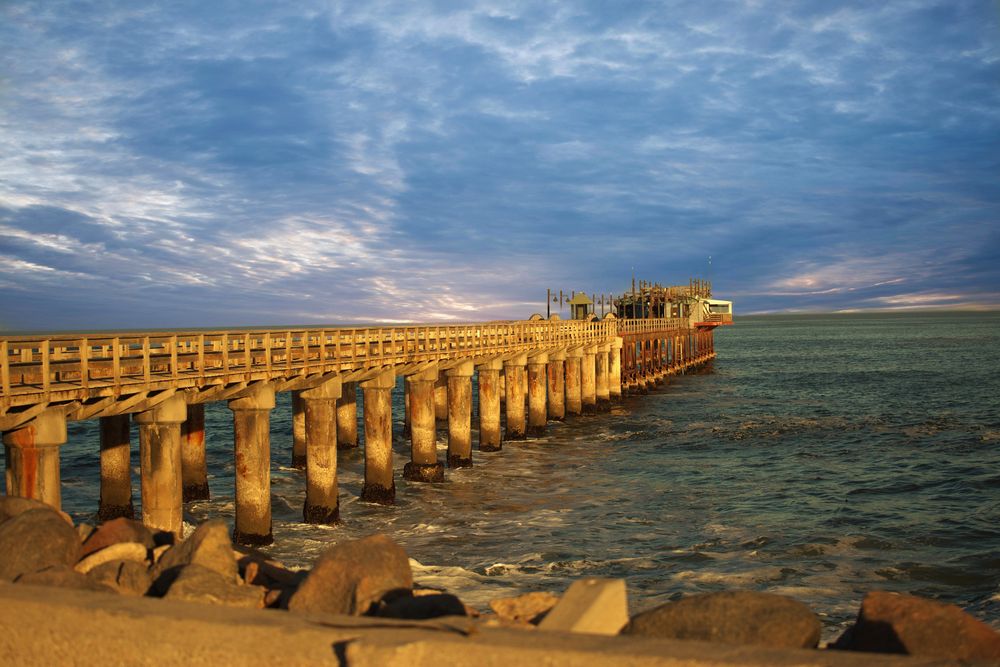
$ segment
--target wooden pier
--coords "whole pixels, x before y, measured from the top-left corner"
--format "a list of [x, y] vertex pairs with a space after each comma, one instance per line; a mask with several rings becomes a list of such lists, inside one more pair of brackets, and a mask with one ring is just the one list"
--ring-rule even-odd
[[[271, 542], [269, 419], [278, 392], [293, 391], [293, 463], [305, 469], [306, 496], [303, 517], [306, 522], [333, 523], [339, 519], [337, 450], [358, 446], [356, 392], [363, 391], [364, 501], [393, 504], [392, 395], [401, 376], [411, 457], [403, 472], [407, 479], [432, 483], [444, 480], [444, 467], [472, 466], [472, 377], [477, 376], [479, 451], [497, 451], [507, 441], [542, 434], [548, 421], [601, 410], [626, 393], [643, 392], [668, 376], [706, 363], [715, 356], [712, 328], [726, 321], [708, 322], [703, 315], [686, 313], [686, 317], [539, 319], [468, 324], [377, 327], [85, 333], [0, 337], [0, 423], [6, 455], [6, 493], [60, 505], [59, 447], [67, 442], [66, 422], [100, 418], [101, 520], [133, 514], [128, 419], [139, 426], [141, 518], [149, 527], [181, 534], [183, 502], [207, 497], [203, 404], [225, 400], [232, 411], [236, 476], [234, 540], [254, 546]], [[448, 454], [443, 462], [436, 457], [436, 423], [440, 417], [448, 422]]]

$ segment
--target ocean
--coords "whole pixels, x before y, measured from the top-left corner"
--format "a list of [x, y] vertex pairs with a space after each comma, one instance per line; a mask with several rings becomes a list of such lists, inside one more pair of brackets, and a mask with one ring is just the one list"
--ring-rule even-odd
[[[625, 577], [633, 613], [693, 593], [742, 588], [788, 595], [810, 606], [825, 621], [824, 639], [833, 639], [854, 617], [864, 593], [876, 589], [907, 592], [957, 604], [997, 629], [1000, 621], [1000, 312], [758, 316], [737, 318], [735, 325], [715, 332], [717, 359], [702, 372], [674, 377], [645, 396], [626, 397], [608, 413], [549, 424], [546, 437], [506, 444], [499, 453], [474, 453], [475, 467], [447, 472], [444, 485], [421, 485], [401, 480], [410, 445], [402, 435], [401, 390], [395, 398], [396, 506], [386, 507], [358, 502], [363, 473], [363, 450], [340, 453], [341, 525], [330, 527], [301, 524], [305, 473], [291, 468], [291, 396], [282, 393], [272, 414], [272, 498], [275, 544], [264, 550], [291, 566], [306, 566], [329, 544], [378, 532], [388, 533], [409, 551], [418, 584], [449, 589], [473, 607], [486, 609], [491, 598], [538, 590], [561, 591], [579, 576]], [[78, 521], [93, 521], [100, 491], [97, 420], [70, 424], [69, 443], [62, 449], [63, 507]], [[232, 417], [224, 403], [206, 406], [206, 427], [212, 500], [188, 505], [185, 520], [192, 525], [214, 517], [233, 519]], [[134, 497], [138, 506], [138, 436], [133, 428]], [[439, 457], [445, 458], [446, 430], [439, 430]]]

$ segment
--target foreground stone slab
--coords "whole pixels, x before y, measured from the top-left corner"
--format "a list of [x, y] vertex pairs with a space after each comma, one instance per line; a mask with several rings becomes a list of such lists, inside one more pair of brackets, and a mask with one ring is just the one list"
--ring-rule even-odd
[[481, 628], [469, 620], [406, 621], [327, 615], [304, 616], [273, 611], [237, 609], [159, 599], [126, 597], [89, 592], [0, 583], [0, 663], [8, 667], [48, 667], [52, 665], [129, 664], [155, 664], [159, 667], [238, 664], [250, 667], [282, 665], [322, 665], [439, 667], [443, 665], [544, 665], [551, 667], [626, 665], [637, 667], [764, 667], [857, 667], [925, 667], [958, 663], [901, 656], [808, 650], [780, 650], [699, 642]]
[[570, 632], [609, 635], [616, 635], [629, 621], [627, 601], [626, 582], [622, 579], [587, 578], [575, 581], [537, 627], [543, 630], [553, 630]]
[[622, 634], [675, 639], [692, 639], [785, 648], [813, 648], [817, 646], [821, 633], [821, 623], [818, 617], [805, 605], [793, 599], [777, 595], [751, 591], [726, 591], [717, 593], [695, 595], [662, 605], [634, 616]]
[[895, 653], [976, 661], [1000, 662], [1000, 634], [954, 605], [942, 603], [910, 595], [878, 591], [868, 593], [863, 600], [857, 621], [834, 645], [839, 649]]

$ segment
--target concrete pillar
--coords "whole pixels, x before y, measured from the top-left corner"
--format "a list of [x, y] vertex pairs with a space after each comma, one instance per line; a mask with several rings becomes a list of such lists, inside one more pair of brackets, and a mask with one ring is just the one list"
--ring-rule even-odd
[[395, 385], [395, 374], [390, 368], [374, 378], [361, 383], [364, 399], [365, 467], [365, 477], [361, 495], [363, 501], [389, 505], [394, 504], [395, 490], [393, 475], [392, 446], [392, 417], [391, 392]]
[[210, 492], [207, 480], [207, 470], [205, 436], [205, 404], [189, 404], [187, 408], [187, 418], [181, 426], [182, 478], [182, 496], [185, 503], [198, 500], [210, 500]]
[[252, 385], [249, 395], [229, 400], [228, 405], [234, 417], [235, 481], [235, 524], [232, 541], [248, 546], [265, 545], [273, 543], [271, 514], [270, 479], [270, 411], [275, 407], [275, 392], [272, 384], [263, 382]]
[[434, 402], [435, 388], [439, 372], [436, 366], [418, 374], [409, 376], [405, 380], [410, 399], [410, 419], [411, 461], [404, 466], [403, 476], [405, 480], [424, 482], [440, 482], [444, 481], [443, 466], [437, 459], [436, 440], [435, 406]]
[[566, 352], [562, 351], [550, 353], [547, 368], [547, 403], [548, 419], [559, 421], [565, 420], [565, 368]]
[[610, 348], [610, 343], [606, 343], [597, 346], [597, 352], [595, 356], [595, 384], [596, 404], [598, 409], [602, 411], [606, 411], [610, 408], [609, 377], [609, 369], [608, 365]]
[[65, 414], [60, 410], [50, 408], [19, 428], [4, 433], [2, 439], [5, 446], [6, 478], [6, 495], [37, 499], [60, 510], [61, 502], [59, 447], [67, 441]]
[[132, 496], [131, 472], [130, 425], [128, 414], [100, 418], [100, 494], [98, 514], [98, 520], [102, 522], [123, 517], [133, 520], [135, 514]]
[[498, 451], [502, 448], [500, 424], [501, 400], [501, 393], [500, 389], [502, 377], [500, 373], [503, 366], [501, 360], [494, 360], [478, 366], [479, 422], [479, 450], [485, 452]]
[[593, 345], [583, 348], [583, 358], [581, 368], [581, 397], [583, 410], [586, 414], [596, 412], [597, 405], [596, 386], [596, 361], [597, 345]]
[[609, 355], [610, 366], [609, 381], [609, 395], [612, 400], [621, 398], [622, 394], [622, 351], [624, 344], [622, 338], [616, 337], [612, 339]]
[[411, 435], [411, 427], [412, 423], [410, 401], [410, 383], [404, 380], [403, 387], [404, 403], [403, 437], [409, 438]]
[[546, 399], [547, 395], [547, 376], [546, 369], [548, 362], [548, 354], [537, 354], [528, 358], [527, 363], [527, 389], [529, 406], [528, 419], [528, 434], [534, 437], [544, 436], [546, 430], [547, 414]]
[[317, 386], [300, 392], [300, 396], [304, 406], [306, 441], [306, 494], [303, 511], [304, 523], [333, 525], [339, 521], [339, 502], [337, 472], [337, 400], [342, 392], [342, 379], [334, 377]]
[[525, 366], [527, 362], [526, 354], [520, 354], [513, 359], [504, 360], [504, 369], [506, 396], [506, 427], [505, 440], [511, 440], [525, 439], [526, 434], [525, 404], [524, 387]]
[[299, 469], [304, 469], [306, 465], [306, 460], [307, 452], [304, 404], [301, 398], [301, 392], [294, 389], [291, 393], [292, 415], [292, 459], [291, 463], [292, 467]]
[[142, 523], [153, 529], [172, 532], [179, 538], [183, 537], [183, 498], [181, 436], [181, 424], [186, 420], [187, 406], [182, 396], [175, 395], [150, 409], [133, 415], [133, 419], [139, 426], [140, 448], [140, 468]]
[[357, 382], [343, 382], [341, 395], [337, 402], [337, 448], [341, 450], [352, 449], [358, 446], [357, 392]]
[[583, 352], [581, 348], [567, 350], [565, 364], [565, 404], [567, 414], [578, 415], [582, 413], [582, 389], [581, 385]]
[[471, 378], [474, 372], [474, 363], [470, 360], [462, 362], [447, 371], [447, 385], [449, 414], [448, 419], [448, 467], [453, 468], [472, 467], [471, 442], [471, 415], [472, 401]]
[[435, 417], [437, 422], [445, 422], [448, 418], [448, 408], [447, 393], [448, 385], [447, 378], [444, 374], [440, 374], [436, 382], [434, 392]]

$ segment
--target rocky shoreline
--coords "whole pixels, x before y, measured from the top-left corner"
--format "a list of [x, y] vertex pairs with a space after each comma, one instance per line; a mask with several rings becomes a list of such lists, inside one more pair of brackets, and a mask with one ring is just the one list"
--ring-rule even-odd
[[416, 621], [460, 619], [481, 628], [500, 628], [527, 633], [564, 632], [649, 639], [693, 640], [775, 649], [816, 649], [825, 653], [863, 651], [963, 661], [1000, 662], [1000, 634], [957, 607], [908, 595], [874, 591], [864, 597], [856, 622], [837, 641], [819, 649], [821, 622], [810, 608], [791, 598], [755, 591], [730, 591], [691, 596], [628, 616], [626, 583], [619, 579], [580, 579], [560, 595], [538, 592], [490, 601], [490, 612], [482, 613], [465, 605], [455, 594], [415, 585], [406, 552], [388, 536], [376, 535], [332, 545], [306, 570], [291, 569], [251, 549], [234, 548], [225, 522], [215, 520], [199, 525], [184, 541], [175, 542], [171, 533], [156, 533], [137, 522], [119, 518], [96, 526], [74, 525], [67, 515], [37, 501], [13, 497], [0, 498], [0, 581], [132, 597], [148, 597], [236, 608], [274, 610], [276, 614], [329, 615]]

